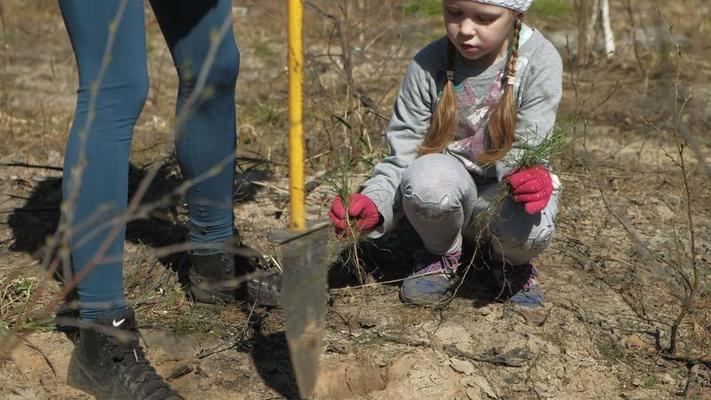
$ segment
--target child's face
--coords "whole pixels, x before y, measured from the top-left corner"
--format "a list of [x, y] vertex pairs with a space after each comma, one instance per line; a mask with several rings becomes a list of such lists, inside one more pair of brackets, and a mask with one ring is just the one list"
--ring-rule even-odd
[[470, 60], [479, 60], [483, 62], [493, 63], [505, 50], [516, 16], [515, 12], [506, 8], [477, 2], [469, 0], [443, 0], [443, 12], [446, 29], [449, 38], [463, 57]]

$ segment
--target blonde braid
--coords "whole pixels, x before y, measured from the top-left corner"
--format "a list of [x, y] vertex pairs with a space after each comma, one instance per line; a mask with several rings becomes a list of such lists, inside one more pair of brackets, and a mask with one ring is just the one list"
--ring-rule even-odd
[[517, 122], [517, 106], [514, 91], [514, 85], [517, 72], [518, 50], [522, 25], [521, 17], [517, 17], [514, 23], [513, 35], [511, 45], [511, 50], [506, 68], [504, 92], [499, 103], [494, 110], [491, 115], [488, 122], [489, 146], [485, 153], [477, 158], [478, 162], [485, 165], [494, 163], [503, 157], [511, 148], [515, 139], [515, 133]]
[[430, 126], [419, 149], [420, 155], [442, 152], [452, 140], [454, 136], [456, 128], [459, 122], [459, 114], [457, 98], [454, 86], [454, 68], [455, 58], [457, 50], [453, 43], [448, 40], [447, 57], [446, 81], [441, 97], [437, 104], [431, 120]]

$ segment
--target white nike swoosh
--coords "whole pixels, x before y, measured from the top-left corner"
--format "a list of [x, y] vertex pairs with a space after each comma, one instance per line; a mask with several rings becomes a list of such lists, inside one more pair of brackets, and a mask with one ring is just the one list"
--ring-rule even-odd
[[112, 323], [113, 327], [118, 327], [122, 325], [125, 321], [125, 318], [124, 318], [119, 321], [113, 320]]

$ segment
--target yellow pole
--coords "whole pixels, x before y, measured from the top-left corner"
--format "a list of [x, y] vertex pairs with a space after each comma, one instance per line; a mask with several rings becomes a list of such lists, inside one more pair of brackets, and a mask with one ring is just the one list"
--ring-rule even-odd
[[290, 184], [290, 220], [289, 229], [294, 230], [302, 230], [306, 229], [305, 218], [304, 164], [303, 117], [302, 119], [303, 97], [302, 87], [303, 81], [303, 58], [302, 35], [303, 0], [288, 0], [288, 31], [289, 51], [288, 55], [289, 81], [289, 120], [290, 124], [289, 135], [289, 162]]

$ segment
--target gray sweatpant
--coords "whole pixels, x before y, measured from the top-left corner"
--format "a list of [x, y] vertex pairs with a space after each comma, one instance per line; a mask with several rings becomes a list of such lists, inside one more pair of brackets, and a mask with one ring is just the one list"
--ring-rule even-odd
[[403, 212], [422, 240], [427, 250], [434, 254], [444, 254], [460, 250], [465, 239], [479, 239], [489, 242], [493, 251], [514, 265], [524, 264], [544, 251], [552, 241], [554, 234], [554, 219], [557, 214], [560, 185], [557, 176], [553, 175], [554, 191], [549, 203], [541, 213], [530, 215], [526, 213], [523, 206], [507, 196], [490, 219], [486, 238], [473, 237], [482, 229], [476, 225], [479, 220], [476, 215], [487, 210], [492, 200], [498, 196], [501, 183], [495, 182], [477, 185], [472, 176], [454, 156], [443, 154], [428, 154], [416, 159], [403, 174], [400, 187]]

